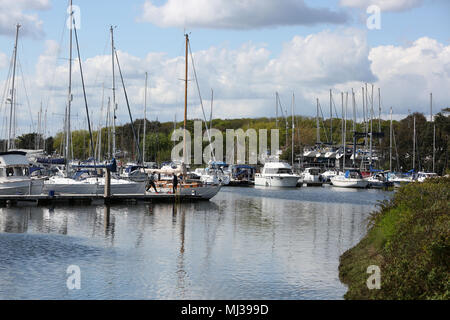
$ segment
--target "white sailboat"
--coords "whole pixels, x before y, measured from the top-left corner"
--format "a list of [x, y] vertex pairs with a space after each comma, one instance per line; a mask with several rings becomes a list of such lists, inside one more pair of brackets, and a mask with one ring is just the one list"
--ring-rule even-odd
[[[104, 193], [105, 179], [104, 177], [91, 176], [89, 171], [79, 171], [72, 176], [69, 175], [70, 169], [70, 147], [71, 143], [70, 138], [71, 136], [70, 125], [72, 97], [72, 41], [73, 33], [75, 33], [78, 55], [79, 49], [77, 33], [75, 22], [73, 17], [72, 4], [71, 0], [70, 7], [70, 19], [71, 25], [70, 30], [69, 75], [69, 88], [66, 125], [66, 142], [65, 155], [67, 160], [66, 171], [50, 178], [46, 181], [42, 192], [49, 194], [100, 194]], [[112, 178], [111, 181], [111, 194], [141, 194], [145, 193], [145, 182], [136, 182]], [[78, 58], [83, 88], [83, 92], [85, 92], [83, 74], [80, 55]], [[87, 101], [85, 96], [86, 111], [88, 119], [89, 130], [91, 133], [90, 126], [89, 113], [87, 109]], [[92, 154], [95, 154], [93, 146], [92, 135], [91, 142]], [[113, 65], [115, 49], [113, 45]], [[94, 162], [95, 169], [97, 167]]]
[[342, 174], [331, 178], [332, 185], [336, 187], [349, 188], [367, 188], [369, 184], [369, 182], [363, 178], [360, 171], [356, 169], [350, 169], [345, 172], [345, 174]]

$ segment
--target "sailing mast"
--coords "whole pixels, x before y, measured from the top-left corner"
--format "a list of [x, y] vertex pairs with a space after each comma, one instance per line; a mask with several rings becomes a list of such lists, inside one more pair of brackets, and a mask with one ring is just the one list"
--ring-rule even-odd
[[111, 39], [112, 61], [112, 96], [113, 120], [112, 122], [113, 126], [112, 131], [112, 158], [116, 158], [116, 111], [117, 107], [116, 102], [116, 94], [115, 73], [115, 56], [114, 35], [114, 30], [113, 26], [110, 27]]
[[345, 134], [345, 125], [344, 120], [345, 122], [344, 105], [344, 93], [342, 92], [341, 91], [342, 109], [342, 138], [343, 156], [343, 166], [342, 168], [344, 172], [345, 168], [345, 164], [346, 148], [345, 139], [346, 141]]
[[330, 141], [331, 147], [333, 144], [333, 121], [332, 104], [333, 97], [332, 94], [332, 89], [330, 89]]
[[68, 97], [66, 125], [66, 144], [65, 148], [66, 170], [66, 176], [69, 172], [70, 161], [71, 155], [70, 156], [71, 136], [71, 128], [70, 124], [71, 118], [72, 91], [72, 68], [73, 34], [73, 2], [74, 1], [70, 0], [70, 30], [69, 53], [69, 80]]
[[146, 130], [147, 120], [146, 116], [147, 112], [147, 92], [148, 78], [148, 74], [146, 71], [145, 76], [145, 88], [144, 107], [144, 117], [143, 142], [143, 154], [142, 156], [143, 160], [143, 164], [145, 164], [146, 144]]
[[435, 162], [436, 144], [436, 128], [433, 115], [433, 95], [431, 92], [430, 97], [430, 109], [431, 121], [433, 124], [433, 157], [432, 172], [435, 173]]
[[184, 163], [187, 163], [187, 146], [186, 142], [187, 128], [187, 108], [188, 88], [188, 57], [189, 39], [189, 35], [185, 34], [186, 43], [185, 64], [185, 100], [184, 121], [184, 140], [183, 153]]
[[15, 77], [17, 60], [18, 38], [19, 34], [19, 30], [21, 26], [22, 25], [18, 24], [16, 26], [16, 36], [15, 41], [14, 52], [13, 73], [12, 78], [11, 97], [10, 102], [11, 104], [10, 109], [9, 130], [9, 136], [8, 140], [7, 149], [8, 150], [15, 148], [15, 142], [12, 136], [13, 116], [14, 107], [15, 101]]
[[414, 125], [413, 130], [413, 170], [415, 170], [415, 159], [416, 143], [416, 118], [414, 114], [413, 127]]
[[295, 118], [294, 114], [295, 100], [295, 93], [293, 94], [292, 109], [292, 167], [294, 167], [294, 148], [295, 140], [294, 142], [295, 136]]
[[392, 172], [392, 156], [393, 138], [393, 120], [392, 118], [393, 114], [393, 110], [391, 106], [390, 111], [390, 172]]
[[317, 144], [319, 144], [321, 143], [320, 136], [320, 127], [319, 110], [319, 100], [317, 97], [317, 107], [316, 124], [317, 128], [316, 129], [316, 136]]
[[370, 114], [370, 167], [372, 167], [373, 163], [373, 120], [374, 108], [373, 110], [374, 104], [374, 96], [373, 92], [374, 90], [374, 86], [372, 83], [371, 107]]

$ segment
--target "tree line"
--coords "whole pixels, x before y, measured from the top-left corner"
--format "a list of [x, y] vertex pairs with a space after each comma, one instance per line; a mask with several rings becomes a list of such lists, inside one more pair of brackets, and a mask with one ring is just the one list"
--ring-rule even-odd
[[[422, 113], [414, 113], [399, 121], [393, 121], [394, 140], [393, 145], [393, 168], [398, 171], [407, 171], [413, 168], [413, 133], [414, 117], [416, 124], [416, 151], [415, 158], [416, 170], [432, 171], [433, 161], [433, 132], [436, 131], [435, 146], [435, 171], [440, 174], [445, 173], [448, 168], [448, 151], [450, 127], [450, 108], [446, 108], [434, 116], [434, 122], [428, 121]], [[283, 152], [282, 158], [287, 160], [291, 158], [292, 134], [292, 119], [258, 118], [246, 118], [242, 119], [216, 119], [212, 121], [212, 128], [217, 129], [225, 133], [227, 129], [253, 129], [257, 131], [261, 129], [279, 129], [280, 137], [280, 147]], [[170, 160], [172, 148], [176, 144], [170, 139], [175, 129], [183, 128], [183, 123], [151, 121], [146, 120], [146, 136], [145, 161], [159, 163]], [[298, 116], [294, 118], [294, 149], [295, 154], [301, 154], [304, 147], [316, 145], [317, 139], [316, 118]], [[34, 133], [22, 135], [16, 139], [16, 145], [18, 149], [36, 149], [36, 139], [40, 139], [39, 147], [44, 150], [50, 155], [61, 155], [63, 150], [64, 133], [60, 132], [53, 137], [44, 138]], [[131, 123], [116, 127], [116, 148], [119, 152], [122, 161], [135, 161], [138, 154]], [[378, 150], [381, 156], [380, 169], [389, 169], [390, 141], [390, 121], [375, 119], [373, 123], [373, 131], [378, 133], [380, 124], [384, 138], [373, 138], [373, 147]], [[327, 119], [320, 121], [320, 142], [325, 143], [331, 143], [337, 146], [342, 145], [342, 120], [336, 118], [332, 119], [333, 132], [331, 132], [331, 120]], [[72, 131], [73, 158], [81, 160], [87, 159], [93, 156], [90, 147], [90, 136], [87, 130]], [[101, 134], [102, 148], [102, 158], [107, 158], [111, 147], [108, 148], [108, 140], [111, 141], [111, 127], [93, 132], [94, 144], [99, 149], [99, 134]], [[143, 147], [143, 137], [144, 119], [138, 119], [133, 123], [138, 137], [138, 142], [142, 153]], [[353, 120], [347, 120], [347, 144], [351, 145], [353, 141]], [[366, 124], [359, 122], [355, 124], [357, 132], [364, 132]], [[194, 132], [194, 120], [189, 120], [186, 127], [190, 132]], [[4, 151], [6, 144], [4, 140], [0, 142], [0, 146]], [[358, 143], [362, 143], [364, 139], [359, 138]], [[204, 148], [210, 143], [204, 141]], [[207, 130], [204, 123], [203, 130]]]

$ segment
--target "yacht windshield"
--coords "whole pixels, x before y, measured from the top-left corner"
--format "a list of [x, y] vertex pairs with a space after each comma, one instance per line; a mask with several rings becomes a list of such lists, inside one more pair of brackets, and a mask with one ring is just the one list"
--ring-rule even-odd
[[265, 170], [266, 175], [267, 174], [292, 174], [292, 170], [287, 168], [269, 168]]

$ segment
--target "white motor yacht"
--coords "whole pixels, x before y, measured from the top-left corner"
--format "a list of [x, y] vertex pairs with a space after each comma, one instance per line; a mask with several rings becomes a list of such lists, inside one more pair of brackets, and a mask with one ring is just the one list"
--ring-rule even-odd
[[41, 194], [44, 183], [42, 179], [35, 179], [30, 177], [29, 172], [29, 164], [25, 152], [15, 151], [7, 152], [0, 153], [0, 195], [37, 195]]
[[301, 176], [293, 174], [292, 168], [289, 164], [285, 162], [275, 161], [270, 161], [265, 163], [264, 167], [261, 173], [255, 175], [255, 186], [278, 187], [296, 187], [299, 180]]

